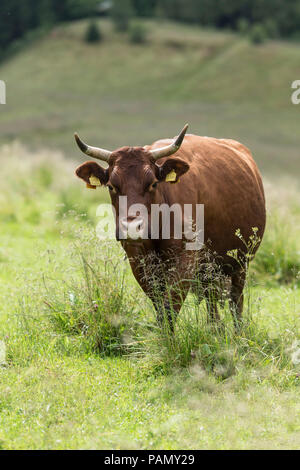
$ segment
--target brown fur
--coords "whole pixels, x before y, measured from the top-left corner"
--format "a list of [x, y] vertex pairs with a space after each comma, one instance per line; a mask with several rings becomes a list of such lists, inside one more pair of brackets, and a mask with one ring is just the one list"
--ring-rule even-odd
[[[258, 229], [257, 236], [261, 239], [264, 233], [266, 216], [264, 191], [260, 174], [249, 150], [241, 144], [233, 140], [186, 135], [182, 145], [175, 155], [154, 162], [149, 150], [169, 144], [171, 140], [158, 141], [144, 148], [121, 148], [111, 155], [108, 169], [104, 169], [94, 162], [87, 162], [77, 168], [76, 174], [87, 182], [92, 174], [98, 177], [102, 184], [111, 185], [119, 191], [111, 194], [112, 203], [115, 207], [118, 215], [118, 194], [128, 196], [128, 206], [134, 203], [142, 203], [148, 207], [153, 203], [184, 204], [204, 204], [205, 216], [205, 244], [210, 250], [224, 274], [231, 278], [230, 300], [234, 318], [240, 318], [243, 307], [243, 292], [247, 262], [246, 257], [242, 258], [240, 264], [227, 254], [229, 250], [238, 249], [240, 253], [246, 252], [244, 244], [235, 234], [239, 228], [244, 240], [248, 241], [254, 227]], [[201, 252], [187, 251], [182, 240], [150, 240], [139, 242], [121, 241], [129, 258], [133, 273], [144, 291], [153, 301], [160, 317], [163, 307], [170, 311], [179, 311], [194, 278], [205, 265]], [[141, 267], [141, 258], [147, 257], [150, 253], [154, 255], [156, 267], [162, 266], [164, 273], [168, 272], [166, 282], [161, 281], [159, 286], [163, 301], [159, 304], [150, 278]], [[206, 296], [209, 313], [214, 318], [218, 318], [216, 300]], [[177, 177], [176, 184], [164, 182], [165, 177], [172, 169], [176, 170]], [[152, 182], [159, 182], [155, 190], [151, 186]], [[258, 242], [253, 251], [258, 250]]]

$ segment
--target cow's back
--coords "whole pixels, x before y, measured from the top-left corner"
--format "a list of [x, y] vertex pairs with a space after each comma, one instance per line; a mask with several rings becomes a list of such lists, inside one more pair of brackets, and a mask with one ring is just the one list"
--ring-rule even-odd
[[[226, 255], [227, 251], [237, 248], [245, 249], [243, 242], [235, 235], [238, 228], [246, 242], [253, 232], [252, 228], [258, 227], [258, 236], [262, 238], [265, 226], [265, 199], [261, 176], [249, 150], [237, 141], [226, 139], [220, 139], [187, 135], [180, 149], [174, 156], [189, 162], [190, 169], [177, 184], [162, 183], [161, 190], [167, 203], [194, 204], [204, 204], [205, 222], [205, 244], [211, 244], [212, 249], [224, 257], [225, 261], [230, 263], [230, 259]], [[156, 141], [149, 149], [161, 147], [171, 142], [171, 140]], [[162, 164], [165, 159], [161, 159], [158, 164]]]

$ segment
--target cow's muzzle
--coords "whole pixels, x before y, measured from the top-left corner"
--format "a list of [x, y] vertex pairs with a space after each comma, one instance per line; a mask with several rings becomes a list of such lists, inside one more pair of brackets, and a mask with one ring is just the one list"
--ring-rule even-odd
[[140, 240], [148, 238], [146, 230], [146, 225], [144, 219], [140, 217], [129, 217], [120, 219], [119, 224], [119, 239], [128, 240]]

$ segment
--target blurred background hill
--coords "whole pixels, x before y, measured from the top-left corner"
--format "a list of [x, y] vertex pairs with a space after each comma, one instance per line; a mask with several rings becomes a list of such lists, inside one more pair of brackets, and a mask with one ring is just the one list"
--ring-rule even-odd
[[291, 83], [300, 77], [300, 45], [298, 41], [300, 20], [300, 1], [260, 0], [237, 1], [203, 0], [123, 0], [119, 1], [45, 0], [2, 0], [0, 8], [0, 79], [5, 81], [7, 89], [7, 104], [1, 106], [0, 143], [7, 143], [18, 139], [31, 149], [46, 148], [60, 149], [69, 157], [80, 159], [73, 141], [73, 132], [78, 131], [83, 138], [93, 144], [113, 149], [123, 145], [143, 145], [162, 137], [173, 137], [186, 121], [190, 123], [190, 133], [238, 139], [251, 148], [261, 169], [269, 174], [294, 174], [300, 170], [298, 124], [300, 106], [291, 103]]

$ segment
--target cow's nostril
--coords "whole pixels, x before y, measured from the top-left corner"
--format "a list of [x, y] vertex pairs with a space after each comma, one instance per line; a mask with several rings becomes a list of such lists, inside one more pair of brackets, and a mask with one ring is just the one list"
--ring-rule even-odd
[[120, 227], [121, 231], [125, 237], [125, 238], [134, 240], [142, 237], [142, 233], [144, 228], [144, 221], [142, 218], [138, 217], [127, 217], [129, 218], [124, 218], [120, 220]]

